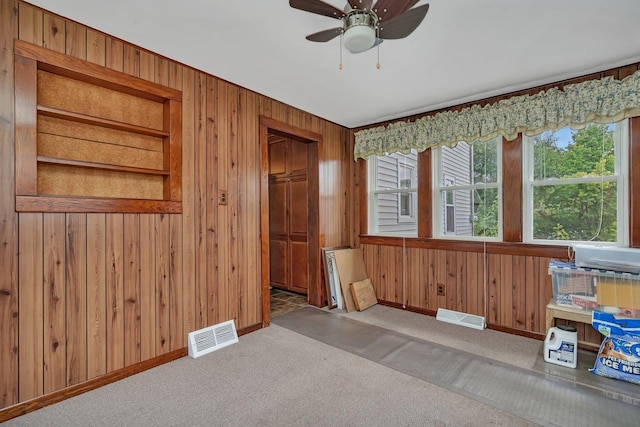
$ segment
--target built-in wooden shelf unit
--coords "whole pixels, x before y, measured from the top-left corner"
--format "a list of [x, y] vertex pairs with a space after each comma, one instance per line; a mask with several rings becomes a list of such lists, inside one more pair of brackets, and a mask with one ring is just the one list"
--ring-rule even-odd
[[182, 209], [181, 168], [182, 96], [180, 91], [144, 80], [22, 41], [15, 40], [15, 124], [16, 210], [42, 212], [103, 212], [180, 213]]

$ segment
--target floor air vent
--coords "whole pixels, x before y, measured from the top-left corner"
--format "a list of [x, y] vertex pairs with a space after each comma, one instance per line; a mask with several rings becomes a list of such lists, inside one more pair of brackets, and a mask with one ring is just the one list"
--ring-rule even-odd
[[190, 357], [195, 358], [199, 357], [238, 342], [238, 338], [233, 319], [219, 324], [192, 332], [188, 334], [188, 353]]
[[483, 330], [486, 326], [484, 317], [450, 310], [438, 308], [436, 319], [445, 322], [459, 325], [481, 330]]

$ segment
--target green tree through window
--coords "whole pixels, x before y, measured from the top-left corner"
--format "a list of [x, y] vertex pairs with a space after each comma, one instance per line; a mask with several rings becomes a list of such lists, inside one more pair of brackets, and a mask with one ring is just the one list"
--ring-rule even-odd
[[615, 154], [614, 125], [589, 124], [585, 129], [573, 132], [571, 141], [563, 142], [552, 132], [545, 132], [533, 138], [533, 239], [616, 242], [617, 234], [618, 178], [615, 170]]

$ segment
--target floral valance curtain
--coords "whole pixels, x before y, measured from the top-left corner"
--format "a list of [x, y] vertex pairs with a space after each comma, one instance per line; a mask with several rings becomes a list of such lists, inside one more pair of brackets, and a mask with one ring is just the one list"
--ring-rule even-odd
[[483, 106], [476, 105], [457, 111], [444, 111], [431, 116], [426, 116], [413, 122], [398, 122], [383, 126], [358, 131], [355, 135], [354, 159], [365, 158], [373, 154], [380, 155], [396, 152], [408, 153], [412, 149], [419, 151], [443, 145], [455, 145], [459, 141], [487, 141], [499, 135], [509, 140], [515, 139], [520, 132], [532, 136], [547, 130], [554, 131], [566, 126], [576, 130], [584, 128], [588, 122], [611, 123], [630, 117], [640, 115], [640, 70], [622, 80], [616, 80], [611, 77], [568, 85], [562, 89], [554, 88], [531, 95], [516, 96]]

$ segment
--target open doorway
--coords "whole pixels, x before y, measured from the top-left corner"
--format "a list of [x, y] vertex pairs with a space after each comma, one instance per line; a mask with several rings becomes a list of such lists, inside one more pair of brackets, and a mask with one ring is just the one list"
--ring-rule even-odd
[[271, 316], [271, 289], [278, 290], [280, 297], [287, 297], [284, 293], [291, 294], [290, 298], [299, 302], [301, 296], [305, 296], [308, 304], [322, 306], [325, 299], [320, 273], [319, 218], [319, 158], [321, 135], [261, 116], [260, 121], [261, 183], [260, 199], [261, 213], [260, 220], [261, 250], [262, 326], [269, 326]]

